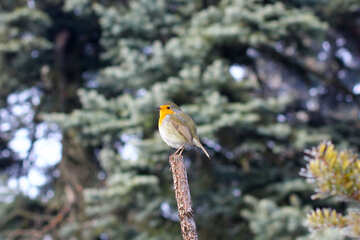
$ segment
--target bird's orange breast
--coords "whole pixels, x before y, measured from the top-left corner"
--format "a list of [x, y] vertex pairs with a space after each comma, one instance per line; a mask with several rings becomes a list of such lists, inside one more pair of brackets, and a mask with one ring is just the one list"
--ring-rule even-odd
[[161, 108], [159, 112], [159, 116], [158, 125], [160, 127], [162, 123], [164, 118], [169, 114], [174, 114], [175, 112], [173, 110], [165, 108], [163, 109]]

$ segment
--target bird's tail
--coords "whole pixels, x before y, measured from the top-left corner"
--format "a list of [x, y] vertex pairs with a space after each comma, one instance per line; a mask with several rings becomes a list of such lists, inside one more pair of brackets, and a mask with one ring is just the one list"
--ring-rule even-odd
[[195, 138], [193, 138], [193, 142], [195, 146], [199, 147], [205, 154], [210, 160], [210, 156], [209, 154], [206, 150], [201, 143], [199, 139]]

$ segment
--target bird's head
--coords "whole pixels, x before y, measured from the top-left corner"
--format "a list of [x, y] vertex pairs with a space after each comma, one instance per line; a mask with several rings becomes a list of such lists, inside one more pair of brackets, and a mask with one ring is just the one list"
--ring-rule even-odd
[[175, 112], [181, 111], [179, 107], [174, 103], [170, 103], [172, 102], [168, 103], [167, 103], [158, 107], [159, 113], [159, 126], [161, 125], [162, 121], [167, 115], [177, 113]]
[[178, 107], [175, 103], [169, 102], [171, 103], [167, 103], [159, 106], [158, 109], [160, 112], [160, 114], [170, 114], [174, 113], [178, 110], [180, 110], [179, 105]]

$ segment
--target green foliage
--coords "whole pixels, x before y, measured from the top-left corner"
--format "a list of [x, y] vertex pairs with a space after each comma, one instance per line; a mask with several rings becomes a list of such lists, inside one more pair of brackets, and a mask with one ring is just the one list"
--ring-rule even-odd
[[1, 14], [0, 19], [3, 24], [9, 26], [1, 28], [0, 36], [2, 36], [0, 47], [0, 52], [19, 52], [28, 50], [36, 48], [48, 48], [52, 45], [48, 41], [41, 36], [44, 27], [49, 26], [51, 23], [49, 18], [46, 14], [42, 12], [37, 10], [33, 10], [26, 7], [21, 8], [17, 8], [13, 11], [9, 13], [5, 13]]
[[302, 223], [304, 218], [304, 210], [298, 208], [299, 203], [296, 196], [292, 196], [292, 205], [283, 207], [279, 207], [275, 202], [268, 199], [258, 200], [256, 198], [245, 196], [244, 201], [251, 206], [250, 210], [245, 210], [242, 212], [242, 216], [249, 220], [251, 229], [256, 235], [256, 239], [298, 239], [295, 237], [303, 235], [306, 231]]
[[[39, 75], [39, 67], [30, 60], [30, 55], [35, 52], [38, 56], [51, 48], [51, 42], [43, 35], [50, 24], [51, 26], [51, 21], [47, 14], [36, 9], [30, 9], [24, 6], [16, 6], [9, 3], [0, 9], [0, 70], [2, 74], [0, 74], [0, 95], [2, 99], [0, 101], [0, 106], [5, 106], [5, 100], [8, 94], [21, 90], [26, 86], [31, 86], [29, 78]], [[22, 68], [22, 72], [18, 70]]]

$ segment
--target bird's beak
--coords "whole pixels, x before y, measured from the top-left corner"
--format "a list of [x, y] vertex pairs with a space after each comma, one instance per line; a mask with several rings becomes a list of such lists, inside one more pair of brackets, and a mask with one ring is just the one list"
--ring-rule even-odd
[[156, 107], [155, 109], [156, 111], [160, 111], [160, 107]]

